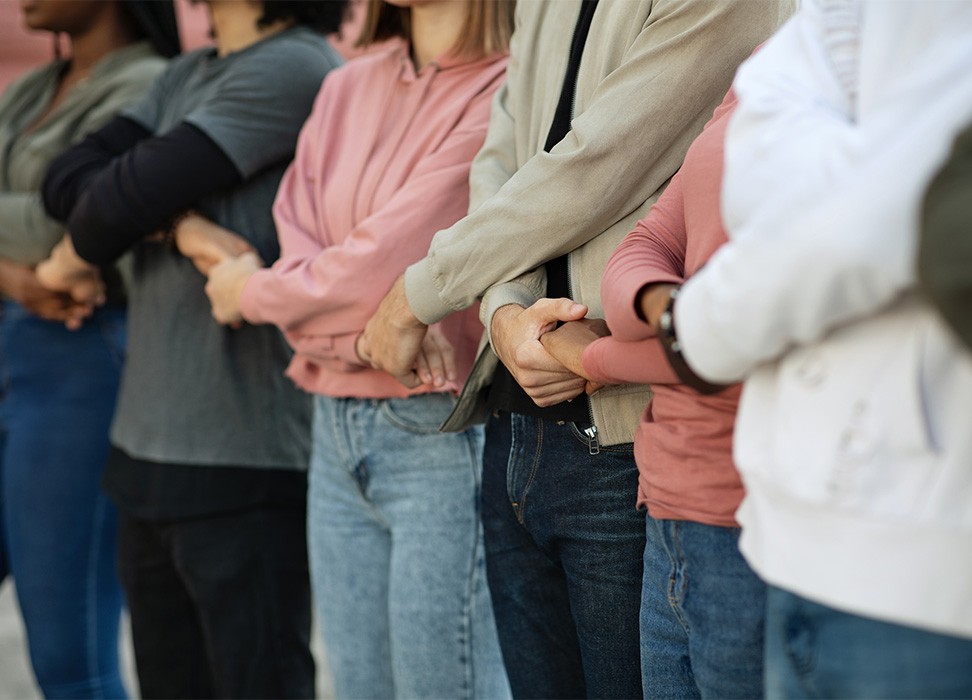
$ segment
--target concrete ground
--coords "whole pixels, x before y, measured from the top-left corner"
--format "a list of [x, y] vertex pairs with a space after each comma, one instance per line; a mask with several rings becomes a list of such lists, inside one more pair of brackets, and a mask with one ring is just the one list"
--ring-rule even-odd
[[[23, 628], [16, 606], [14, 587], [9, 580], [0, 584], [0, 700], [33, 700], [41, 697], [35, 686], [27, 655]], [[324, 662], [319, 632], [314, 628], [312, 647], [318, 668], [317, 678], [318, 692], [317, 697], [326, 700], [334, 697], [329, 674]], [[120, 642], [126, 685], [132, 697], [136, 697], [137, 685], [135, 679], [130, 637], [126, 620]]]
[[16, 607], [13, 587], [9, 581], [0, 585], [0, 700], [17, 700], [40, 697], [35, 688], [27, 659], [22, 625]]

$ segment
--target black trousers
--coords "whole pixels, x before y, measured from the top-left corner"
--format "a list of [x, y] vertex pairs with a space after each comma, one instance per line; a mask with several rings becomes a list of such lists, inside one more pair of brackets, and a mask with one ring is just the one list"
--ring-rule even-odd
[[119, 571], [131, 613], [133, 644], [142, 698], [310, 698], [314, 696], [314, 662], [309, 648], [311, 609], [306, 543], [305, 509], [293, 506], [260, 506], [206, 517], [171, 521], [147, 521], [122, 513], [119, 519]]

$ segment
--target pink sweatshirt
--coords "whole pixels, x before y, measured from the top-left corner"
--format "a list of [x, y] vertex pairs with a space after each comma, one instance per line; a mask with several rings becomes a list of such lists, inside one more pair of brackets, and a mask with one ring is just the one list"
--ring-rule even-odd
[[[469, 165], [485, 138], [492, 96], [504, 78], [506, 58], [499, 54], [472, 62], [445, 55], [416, 74], [406, 48], [399, 44], [381, 52], [356, 59], [328, 75], [299, 138], [295, 160], [283, 178], [273, 209], [281, 245], [281, 257], [271, 268], [255, 273], [243, 289], [242, 315], [252, 323], [274, 323], [282, 329], [297, 354], [286, 373], [307, 391], [331, 396], [369, 398], [401, 397], [427, 390], [408, 391], [388, 374], [360, 365], [353, 344], [389, 288], [408, 265], [424, 257], [434, 234], [467, 214]], [[456, 349], [461, 384], [471, 367], [482, 330], [475, 307], [447, 318], [439, 326]]]
[[584, 368], [595, 378], [603, 383], [646, 382], [652, 385], [654, 396], [644, 413], [635, 440], [635, 453], [639, 471], [639, 504], [646, 504], [652, 517], [663, 519], [680, 519], [721, 526], [736, 526], [734, 514], [743, 496], [743, 487], [732, 461], [732, 434], [740, 389], [738, 384], [716, 395], [704, 396], [679, 382], [666, 361], [658, 340], [637, 314], [635, 304], [639, 290], [646, 284], [658, 282], [680, 283], [698, 270], [726, 239], [720, 216], [720, 196], [723, 168], [723, 145], [728, 119], [737, 101], [731, 91], [687, 152], [684, 163], [656, 204], [619, 246], [608, 263], [602, 282], [602, 295], [607, 321], [614, 335], [591, 343], [583, 355]]

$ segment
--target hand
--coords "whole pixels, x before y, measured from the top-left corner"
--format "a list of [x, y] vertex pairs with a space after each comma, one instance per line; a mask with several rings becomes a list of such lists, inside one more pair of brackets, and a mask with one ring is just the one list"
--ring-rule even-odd
[[415, 372], [422, 383], [437, 388], [443, 388], [447, 382], [455, 382], [457, 377], [454, 349], [449, 341], [436, 326], [431, 326], [425, 335], [421, 348], [416, 360]]
[[0, 258], [0, 293], [17, 302], [29, 312], [46, 320], [64, 323], [71, 331], [81, 327], [84, 319], [93, 313], [93, 305], [75, 302], [69, 294], [50, 290], [40, 284], [34, 271], [30, 267]]
[[584, 318], [578, 321], [567, 322], [558, 328], [543, 335], [540, 339], [542, 345], [554, 358], [570, 371], [586, 380], [585, 392], [590, 396], [603, 386], [591, 378], [583, 366], [583, 354], [588, 345], [598, 339], [611, 335], [606, 323], [603, 319]]
[[238, 327], [243, 321], [241, 310], [241, 297], [246, 284], [254, 272], [262, 268], [262, 262], [255, 253], [247, 252], [238, 257], [227, 259], [210, 268], [208, 281], [205, 287], [205, 291], [211, 302], [213, 316], [218, 323]]
[[225, 260], [238, 258], [245, 253], [257, 253], [252, 245], [245, 239], [237, 234], [214, 223], [201, 215], [193, 213], [183, 218], [177, 227], [175, 233], [175, 241], [177, 249], [194, 264], [202, 274], [208, 276], [212, 268]]
[[[433, 326], [428, 329], [423, 339], [414, 368], [406, 375], [395, 378], [411, 389], [423, 384], [442, 389], [448, 382], [455, 382], [458, 375], [455, 362], [455, 354], [453, 346], [437, 327]], [[363, 364], [371, 366], [370, 349], [367, 339], [363, 333], [357, 337], [355, 344], [356, 353]]]
[[385, 296], [367, 325], [357, 344], [359, 355], [375, 368], [388, 372], [408, 388], [415, 388], [422, 383], [416, 371], [418, 356], [423, 350], [428, 327], [416, 318], [409, 307], [404, 287], [404, 278], [400, 277]]
[[36, 276], [40, 284], [52, 291], [65, 293], [79, 304], [93, 307], [105, 303], [105, 287], [98, 269], [85, 261], [77, 255], [69, 236], [65, 236], [52, 250], [50, 256], [36, 267]]
[[502, 307], [494, 313], [491, 324], [491, 339], [498, 356], [524, 390], [538, 406], [545, 407], [572, 399], [586, 389], [586, 379], [569, 370], [546, 350], [540, 341], [541, 336], [555, 328], [558, 322], [578, 321], [587, 313], [587, 307], [567, 299], [541, 299], [527, 309], [512, 304]]

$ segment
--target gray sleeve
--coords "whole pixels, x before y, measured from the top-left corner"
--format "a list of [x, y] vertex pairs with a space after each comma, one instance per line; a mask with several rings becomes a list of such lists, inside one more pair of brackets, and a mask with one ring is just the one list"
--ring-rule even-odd
[[160, 117], [160, 106], [162, 101], [167, 93], [167, 86], [173, 78], [177, 80], [180, 73], [180, 67], [185, 64], [183, 60], [177, 58], [169, 62], [168, 67], [155, 76], [147, 90], [137, 101], [132, 102], [120, 112], [121, 116], [128, 118], [154, 133]]
[[184, 120], [197, 127], [213, 140], [230, 159], [245, 180], [264, 168], [292, 158], [298, 134], [311, 109], [315, 97], [326, 74], [338, 61], [325, 51], [304, 43], [280, 40], [238, 62], [224, 77], [217, 95], [189, 113]]

